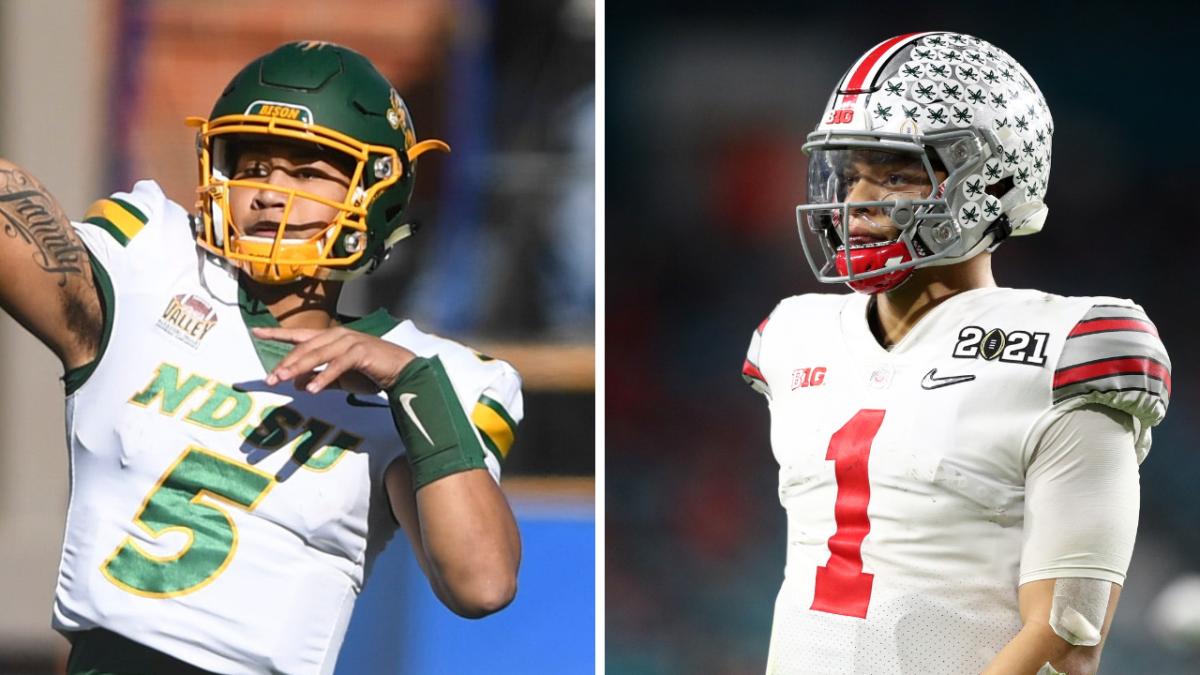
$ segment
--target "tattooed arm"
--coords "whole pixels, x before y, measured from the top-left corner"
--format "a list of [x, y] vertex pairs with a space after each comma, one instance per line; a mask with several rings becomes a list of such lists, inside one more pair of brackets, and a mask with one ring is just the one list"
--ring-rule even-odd
[[88, 253], [58, 203], [35, 178], [16, 165], [0, 159], [0, 307], [54, 352], [68, 369], [84, 365], [95, 358], [102, 335], [104, 311], [92, 274]]

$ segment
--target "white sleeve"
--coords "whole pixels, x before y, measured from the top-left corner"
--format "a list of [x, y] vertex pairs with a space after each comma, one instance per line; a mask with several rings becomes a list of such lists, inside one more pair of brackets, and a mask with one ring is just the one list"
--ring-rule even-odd
[[1055, 578], [1091, 578], [1123, 584], [1134, 546], [1140, 505], [1140, 486], [1136, 445], [1139, 426], [1130, 414], [1094, 402], [1065, 412], [1042, 434], [1026, 473], [1025, 519], [1019, 583]]
[[468, 414], [485, 449], [485, 462], [494, 479], [499, 481], [502, 463], [506, 458], [515, 438], [518, 425], [523, 418], [523, 399], [521, 389], [522, 382], [516, 370], [506, 362], [495, 360], [490, 362], [494, 373], [484, 389], [470, 405]]
[[195, 254], [195, 243], [186, 211], [168, 199], [156, 182], [138, 181], [129, 192], [117, 192], [92, 204], [81, 222], [72, 222], [73, 226], [88, 250], [93, 263], [102, 269], [109, 282], [118, 293], [128, 286], [136, 287], [163, 273], [174, 274], [182, 261]]
[[1097, 302], [1080, 319], [1068, 334], [1054, 373], [1052, 394], [1055, 408], [1062, 411], [1094, 403], [1099, 403], [1131, 415], [1135, 423], [1136, 449], [1139, 463], [1144, 460], [1151, 447], [1151, 428], [1163, 421], [1169, 404], [1171, 389], [1171, 361], [1154, 324], [1140, 307], [1127, 300], [1113, 298]]

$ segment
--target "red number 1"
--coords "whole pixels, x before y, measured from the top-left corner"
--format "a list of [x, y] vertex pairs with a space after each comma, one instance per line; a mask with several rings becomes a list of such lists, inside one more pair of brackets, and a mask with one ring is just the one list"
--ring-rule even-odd
[[812, 610], [866, 619], [873, 581], [873, 574], [863, 572], [861, 549], [863, 540], [871, 529], [867, 512], [870, 496], [868, 463], [871, 446], [885, 416], [884, 410], [860, 410], [832, 436], [825, 459], [834, 461], [835, 475], [838, 488], [834, 511], [837, 529], [828, 542], [831, 555], [827, 564], [817, 568]]

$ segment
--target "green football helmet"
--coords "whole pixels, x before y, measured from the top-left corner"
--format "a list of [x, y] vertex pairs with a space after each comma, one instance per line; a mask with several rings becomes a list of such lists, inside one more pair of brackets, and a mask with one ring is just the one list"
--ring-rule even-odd
[[[253, 61], [230, 82], [216, 102], [209, 119], [187, 118], [188, 125], [198, 127], [197, 144], [200, 175], [198, 245], [228, 260], [259, 282], [281, 284], [307, 278], [345, 280], [374, 270], [394, 244], [412, 232], [402, 220], [413, 190], [417, 157], [430, 150], [450, 151], [439, 139], [417, 142], [409, 111], [397, 92], [364, 56], [345, 47], [325, 42], [290, 42]], [[348, 191], [342, 200], [333, 200], [299, 189], [277, 187], [255, 179], [233, 179], [238, 146], [256, 139], [302, 144], [321, 153], [332, 153], [350, 170]], [[250, 234], [231, 216], [229, 195], [232, 188], [271, 190], [286, 195], [287, 203], [274, 237]], [[302, 239], [284, 238], [288, 215], [296, 199], [308, 199], [337, 209], [337, 215], [317, 233]]]

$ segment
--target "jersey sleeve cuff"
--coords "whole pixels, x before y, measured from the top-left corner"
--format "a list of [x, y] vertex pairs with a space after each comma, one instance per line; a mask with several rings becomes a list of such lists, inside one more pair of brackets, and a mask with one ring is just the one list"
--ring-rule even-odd
[[1036, 581], [1061, 578], [1084, 578], [1101, 580], [1123, 585], [1127, 574], [1117, 572], [1108, 568], [1078, 566], [1074, 567], [1048, 568], [1020, 574], [1018, 586]]

